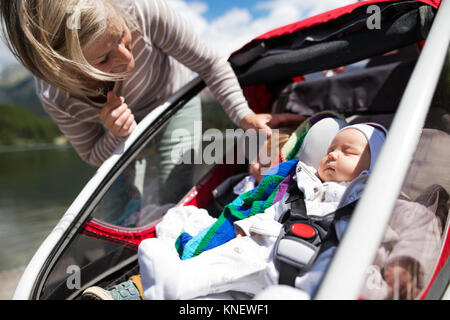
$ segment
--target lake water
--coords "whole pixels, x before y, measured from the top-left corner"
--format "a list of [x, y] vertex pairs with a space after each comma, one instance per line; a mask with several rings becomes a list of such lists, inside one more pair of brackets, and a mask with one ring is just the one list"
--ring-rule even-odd
[[35, 252], [64, 214], [75, 198], [97, 170], [82, 161], [72, 148], [53, 148], [48, 149], [7, 152], [0, 152], [0, 271], [9, 270], [26, 266]]

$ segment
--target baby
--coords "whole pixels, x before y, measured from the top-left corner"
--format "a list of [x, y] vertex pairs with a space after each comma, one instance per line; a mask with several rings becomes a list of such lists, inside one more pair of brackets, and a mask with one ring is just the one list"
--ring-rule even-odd
[[[231, 290], [243, 292], [254, 295], [269, 285], [278, 283], [278, 272], [274, 266], [272, 254], [274, 244], [280, 232], [281, 225], [278, 220], [289, 208], [284, 198], [263, 213], [235, 222], [235, 226], [241, 236], [211, 250], [206, 251], [195, 257], [185, 260], [180, 260], [173, 244], [163, 238], [164, 231], [172, 226], [162, 224], [158, 230], [159, 238], [146, 240], [139, 246], [139, 258], [145, 297], [149, 299], [188, 299]], [[381, 126], [374, 127], [367, 124], [345, 127], [336, 136], [331, 143], [327, 154], [319, 164], [317, 170], [298, 161], [296, 177], [298, 188], [304, 192], [308, 214], [319, 215], [327, 214], [357, 199], [361, 194], [367, 174], [371, 171], [386, 136]], [[347, 190], [347, 197], [343, 197]]]
[[[181, 231], [196, 234], [216, 221], [212, 218], [205, 219], [206, 210], [195, 208], [174, 208], [169, 211], [163, 220], [157, 227], [158, 238], [144, 240], [140, 245], [138, 254], [141, 274], [143, 296], [147, 299], [190, 299], [213, 294], [234, 291], [255, 295], [267, 287], [278, 283], [279, 273], [273, 261], [273, 248], [283, 226], [278, 221], [291, 207], [286, 201], [290, 194], [286, 193], [282, 199], [261, 213], [234, 222], [237, 237], [225, 243], [186, 260], [181, 260], [174, 244]], [[325, 216], [358, 199], [362, 193], [368, 174], [372, 169], [386, 136], [386, 130], [380, 125], [371, 123], [354, 125], [343, 128], [335, 137], [329, 146], [327, 154], [319, 163], [317, 170], [300, 161], [296, 165], [296, 171], [293, 179], [305, 196], [305, 202], [308, 216]], [[298, 277], [296, 287], [304, 289], [309, 293], [311, 282], [321, 279]]]

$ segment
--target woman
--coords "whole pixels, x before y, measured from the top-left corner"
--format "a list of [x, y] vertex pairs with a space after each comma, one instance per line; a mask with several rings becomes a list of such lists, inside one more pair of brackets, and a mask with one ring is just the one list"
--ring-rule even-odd
[[[18, 60], [33, 73], [36, 79], [37, 92], [43, 106], [83, 160], [95, 166], [100, 166], [133, 131], [137, 123], [174, 92], [191, 79], [193, 71], [200, 75], [233, 121], [244, 129], [264, 129], [270, 133], [270, 126], [287, 118], [285, 114], [273, 117], [267, 114], [256, 115], [249, 108], [233, 71], [227, 61], [219, 57], [197, 37], [183, 18], [162, 0], [17, 0], [0, 2], [9, 47]], [[177, 123], [169, 129], [190, 125], [201, 116], [200, 100], [193, 100], [178, 116]], [[162, 164], [167, 164], [161, 174], [167, 179], [174, 165], [170, 163], [169, 154], [174, 147], [168, 135], [161, 139]], [[298, 121], [303, 119], [288, 114], [287, 121]], [[182, 141], [177, 144], [180, 148], [190, 142], [188, 136], [186, 141]]]
[[137, 122], [190, 79], [191, 75], [187, 67], [201, 76], [234, 122], [245, 129], [252, 128], [268, 129], [267, 124], [271, 118], [267, 115], [255, 115], [248, 107], [235, 76], [230, 66], [197, 38], [185, 21], [162, 0], [135, 0], [117, 1], [120, 5], [111, 0], [18, 0], [14, 1], [2, 1], [1, 6], [5, 30], [9, 38], [9, 47], [18, 59], [35, 75], [39, 97], [44, 107], [77, 151], [84, 161], [97, 166], [110, 156], [113, 151], [135, 128]]

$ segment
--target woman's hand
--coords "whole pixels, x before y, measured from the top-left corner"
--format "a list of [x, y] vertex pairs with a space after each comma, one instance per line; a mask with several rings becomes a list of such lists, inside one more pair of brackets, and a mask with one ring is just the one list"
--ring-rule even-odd
[[271, 129], [268, 124], [272, 119], [272, 115], [268, 114], [249, 114], [241, 121], [240, 126], [242, 129], [247, 130], [252, 129], [259, 130], [257, 129], [264, 130], [269, 136], [271, 133]]
[[257, 129], [264, 130], [270, 138], [272, 133], [272, 129], [279, 128], [285, 126], [289, 126], [300, 125], [306, 118], [306, 117], [294, 114], [286, 113], [282, 114], [249, 114], [241, 121], [240, 125], [242, 129], [247, 130], [252, 129], [259, 130]]
[[106, 128], [112, 132], [115, 136], [120, 137], [127, 137], [133, 132], [137, 125], [134, 116], [125, 101], [123, 97], [117, 97], [113, 91], [109, 91], [107, 95], [107, 103], [103, 108], [100, 113], [100, 119]]

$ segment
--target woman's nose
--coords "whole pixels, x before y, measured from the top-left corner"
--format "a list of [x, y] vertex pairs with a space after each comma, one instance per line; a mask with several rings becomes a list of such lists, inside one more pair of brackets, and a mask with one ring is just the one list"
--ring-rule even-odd
[[117, 50], [115, 58], [115, 64], [118, 65], [123, 65], [127, 64], [131, 61], [132, 57], [132, 53], [129, 49], [125, 44], [120, 44], [117, 49]]

